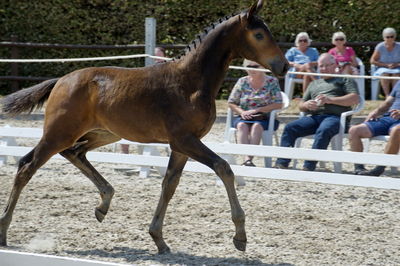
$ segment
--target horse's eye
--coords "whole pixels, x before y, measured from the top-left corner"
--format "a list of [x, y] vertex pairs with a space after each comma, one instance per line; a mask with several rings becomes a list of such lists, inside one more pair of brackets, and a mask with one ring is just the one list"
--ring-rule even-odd
[[257, 40], [262, 40], [264, 38], [263, 34], [259, 33], [257, 33], [254, 35]]

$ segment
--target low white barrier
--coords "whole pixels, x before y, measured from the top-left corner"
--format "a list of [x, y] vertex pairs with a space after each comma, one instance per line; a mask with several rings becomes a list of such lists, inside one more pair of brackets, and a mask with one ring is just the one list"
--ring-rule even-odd
[[0, 265], [3, 266], [126, 266], [129, 264], [121, 264], [105, 262], [98, 261], [73, 258], [56, 256], [41, 254], [21, 252], [4, 250], [0, 250]]
[[[262, 157], [277, 157], [323, 161], [336, 162], [359, 163], [369, 164], [372, 162], [377, 162], [381, 165], [400, 167], [399, 155], [394, 155], [371, 153], [357, 153], [346, 151], [318, 150], [299, 148], [289, 148], [272, 146], [252, 145], [221, 143], [205, 143], [210, 149], [226, 158], [234, 155], [250, 155]], [[277, 179], [281, 180], [304, 181], [343, 185], [371, 187], [389, 189], [400, 189], [400, 179], [392, 178], [361, 176], [323, 172], [316, 172], [255, 167], [251, 167], [232, 165], [232, 169], [237, 176]], [[96, 162], [119, 163], [143, 166], [167, 167], [169, 158], [165, 156], [125, 154], [106, 152], [89, 152], [87, 155], [88, 160]], [[17, 132], [18, 137], [38, 137], [41, 129], [23, 128], [8, 128], [4, 127], [0, 129], [0, 136], [8, 135], [11, 132]], [[0, 146], [0, 156], [22, 156], [28, 153], [33, 147], [5, 146]], [[189, 161], [185, 166], [184, 171], [207, 173], [214, 173], [211, 169], [200, 163]], [[128, 143], [134, 145], [150, 145], [154, 147], [160, 146], [164, 148], [166, 144], [146, 144], [124, 141], [124, 143]], [[59, 155], [54, 155], [53, 159], [64, 159]]]

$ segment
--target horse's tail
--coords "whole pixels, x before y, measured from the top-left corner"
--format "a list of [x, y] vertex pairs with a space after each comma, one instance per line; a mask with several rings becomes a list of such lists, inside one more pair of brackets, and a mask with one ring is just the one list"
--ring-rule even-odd
[[48, 98], [52, 90], [59, 79], [53, 79], [47, 80], [41, 83], [28, 88], [23, 89], [4, 97], [1, 101], [3, 114], [4, 113], [15, 115], [19, 114], [23, 112], [32, 112], [36, 108], [40, 108], [45, 102]]

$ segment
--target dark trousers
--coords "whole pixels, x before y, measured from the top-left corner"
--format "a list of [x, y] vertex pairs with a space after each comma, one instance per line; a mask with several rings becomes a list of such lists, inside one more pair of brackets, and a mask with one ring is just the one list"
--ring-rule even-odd
[[[314, 141], [311, 149], [327, 149], [327, 148], [332, 137], [338, 134], [340, 126], [340, 117], [335, 115], [314, 115], [310, 116], [306, 116], [299, 119], [291, 122], [286, 125], [282, 134], [280, 146], [285, 147], [294, 147], [295, 142], [298, 137], [302, 137], [315, 134]], [[317, 161], [305, 161], [304, 167], [314, 171], [316, 166]], [[276, 163], [283, 165], [287, 167], [291, 160], [284, 158], [278, 158]]]

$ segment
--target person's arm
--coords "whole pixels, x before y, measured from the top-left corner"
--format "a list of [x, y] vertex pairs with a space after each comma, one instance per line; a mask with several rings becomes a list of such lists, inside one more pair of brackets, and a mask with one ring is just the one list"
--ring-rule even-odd
[[245, 111], [236, 104], [234, 103], [228, 103], [229, 108], [235, 113], [239, 115], [241, 115], [242, 111], [243, 112]]
[[395, 99], [393, 96], [388, 96], [384, 102], [379, 105], [379, 107], [369, 113], [366, 118], [365, 121], [371, 120], [375, 120], [376, 119], [383, 114], [387, 112], [392, 105]]
[[327, 96], [322, 94], [317, 96], [315, 100], [320, 101], [320, 104], [331, 104], [343, 106], [351, 106], [359, 103], [359, 95], [356, 93], [350, 93], [343, 96], [333, 97]]
[[387, 65], [388, 64], [382, 63], [378, 60], [380, 60], [380, 53], [376, 50], [375, 50], [372, 55], [370, 61], [370, 63], [375, 65], [379, 67], [386, 67]]
[[273, 103], [269, 104], [265, 106], [259, 107], [253, 110], [256, 110], [256, 113], [260, 112], [264, 112], [267, 113], [277, 109], [281, 109], [283, 107], [283, 103]]

